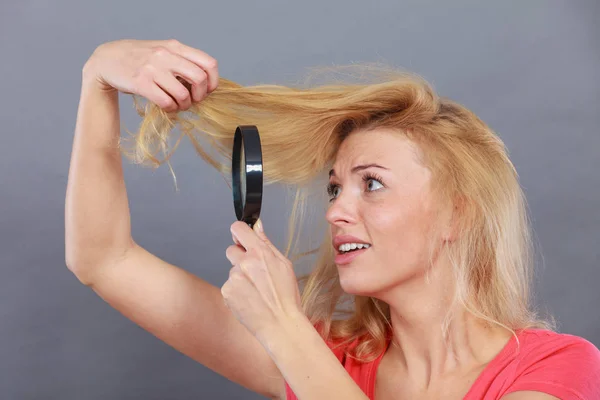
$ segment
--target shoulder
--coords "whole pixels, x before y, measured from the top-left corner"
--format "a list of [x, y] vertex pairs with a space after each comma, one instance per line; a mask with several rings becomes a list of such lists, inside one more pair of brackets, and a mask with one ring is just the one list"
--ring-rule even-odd
[[560, 333], [542, 329], [527, 329], [518, 333], [519, 343], [519, 357], [522, 361], [531, 360], [559, 360], [568, 361], [570, 360], [579, 362], [583, 361], [587, 362], [592, 366], [596, 366], [600, 367], [600, 352], [594, 344], [587, 340], [581, 337], [564, 333]]
[[583, 338], [578, 336], [539, 329], [529, 329], [518, 332], [518, 345], [516, 358], [517, 366], [515, 379], [510, 391], [525, 390], [537, 390], [556, 395], [560, 394], [559, 398], [598, 398], [600, 394], [600, 352], [594, 344]]

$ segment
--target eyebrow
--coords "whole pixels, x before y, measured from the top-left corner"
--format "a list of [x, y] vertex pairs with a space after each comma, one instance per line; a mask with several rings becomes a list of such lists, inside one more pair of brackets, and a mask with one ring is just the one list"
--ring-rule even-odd
[[[373, 163], [369, 163], [371, 164], [358, 165], [352, 168], [351, 172], [353, 173], [369, 168], [373, 167], [382, 169], [386, 170], [390, 170], [389, 169], [380, 165]], [[334, 169], [329, 170], [329, 178], [333, 177], [331, 176], [336, 176], [335, 173]]]

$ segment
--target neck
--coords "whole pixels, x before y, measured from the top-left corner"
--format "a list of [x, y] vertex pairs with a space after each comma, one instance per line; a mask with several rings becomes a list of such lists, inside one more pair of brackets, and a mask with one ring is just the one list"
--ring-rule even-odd
[[448, 282], [454, 282], [449, 275], [449, 266], [435, 266], [427, 280], [424, 274], [414, 278], [377, 297], [389, 304], [393, 331], [393, 340], [388, 351], [390, 359], [417, 385], [425, 389], [447, 378], [453, 379], [468, 373], [481, 370], [505, 346], [511, 334], [501, 328], [487, 325], [462, 308], [454, 308], [451, 321], [445, 335], [443, 329], [446, 315], [451, 310], [454, 287]]

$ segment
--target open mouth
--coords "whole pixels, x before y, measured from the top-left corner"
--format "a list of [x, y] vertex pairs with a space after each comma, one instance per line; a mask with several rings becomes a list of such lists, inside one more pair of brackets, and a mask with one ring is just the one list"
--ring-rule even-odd
[[335, 263], [339, 265], [349, 264], [357, 257], [368, 250], [369, 250], [370, 246], [366, 247], [357, 248], [346, 250], [338, 250], [335, 259]]

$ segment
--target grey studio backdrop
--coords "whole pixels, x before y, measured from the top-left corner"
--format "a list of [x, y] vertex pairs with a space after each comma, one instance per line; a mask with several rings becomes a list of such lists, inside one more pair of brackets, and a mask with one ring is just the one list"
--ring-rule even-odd
[[[221, 76], [243, 84], [294, 83], [312, 66], [383, 61], [419, 73], [432, 82], [439, 93], [464, 103], [497, 131], [507, 145], [527, 196], [539, 251], [536, 289], [539, 304], [558, 319], [560, 331], [583, 336], [599, 347], [600, 149], [600, 14], [598, 1], [385, 1], [192, 1], [20, 1], [0, 4], [0, 119], [2, 126], [0, 153], [0, 269], [0, 399], [251, 399], [260, 398], [184, 356], [129, 321], [76, 279], [66, 268], [64, 258], [64, 196], [80, 87], [81, 67], [98, 43], [121, 38], [156, 39], [175, 38], [209, 53], [219, 61]], [[224, 251], [231, 242], [229, 226], [235, 219], [230, 190], [218, 173], [198, 158], [186, 140], [171, 160], [180, 192], [176, 192], [168, 166], [153, 170], [125, 163], [134, 237], [145, 247], [166, 260], [192, 272], [219, 287], [225, 282], [230, 267]], [[265, 189], [263, 220], [267, 234], [280, 249], [285, 244], [286, 224], [292, 203], [284, 187], [270, 186]], [[129, 95], [120, 96], [124, 127], [134, 130], [139, 122]]]

